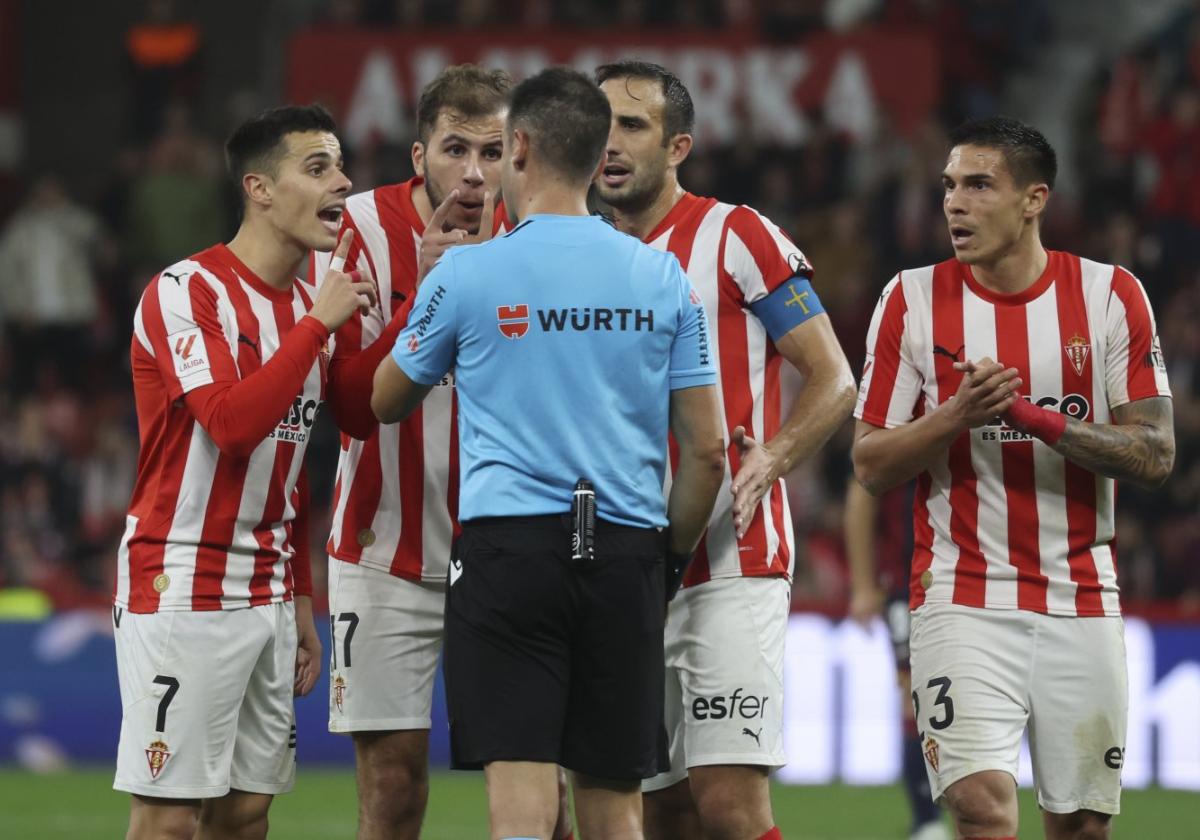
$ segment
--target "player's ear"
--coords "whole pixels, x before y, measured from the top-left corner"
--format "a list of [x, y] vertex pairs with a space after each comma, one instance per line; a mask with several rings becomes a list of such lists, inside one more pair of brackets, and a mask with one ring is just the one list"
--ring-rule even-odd
[[529, 146], [529, 138], [527, 133], [523, 129], [516, 128], [512, 130], [511, 143], [509, 147], [509, 151], [511, 164], [514, 170], [519, 171], [523, 171], [528, 158]]
[[1032, 219], [1038, 217], [1044, 210], [1048, 201], [1050, 191], [1048, 185], [1042, 183], [1030, 185], [1026, 190], [1025, 207], [1024, 214], [1026, 218]]
[[272, 199], [271, 183], [270, 179], [260, 173], [247, 173], [243, 176], [242, 183], [243, 189], [249, 203], [256, 204], [265, 207], [270, 206]]
[[420, 141], [414, 141], [411, 150], [411, 160], [414, 172], [418, 176], [424, 172], [424, 159], [426, 151], [424, 143]]
[[678, 167], [685, 161], [693, 147], [693, 139], [690, 134], [683, 133], [672, 136], [668, 143], [668, 159], [667, 161], [669, 166]]

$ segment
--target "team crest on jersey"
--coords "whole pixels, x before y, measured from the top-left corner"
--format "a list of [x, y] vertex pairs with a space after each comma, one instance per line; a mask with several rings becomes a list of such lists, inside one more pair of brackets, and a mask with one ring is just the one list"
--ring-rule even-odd
[[1078, 334], [1074, 334], [1067, 342], [1064, 346], [1064, 350], [1072, 366], [1078, 375], [1082, 376], [1084, 371], [1084, 367], [1091, 348], [1089, 342], [1083, 337]]
[[935, 773], [939, 771], [939, 745], [933, 737], [927, 735], [924, 750], [924, 756]]
[[501, 334], [507, 339], [514, 340], [524, 337], [529, 329], [529, 308], [527, 304], [516, 304], [518, 305], [501, 306], [497, 307], [498, 328]]
[[160, 739], [153, 740], [145, 751], [150, 772], [153, 779], [156, 779], [172, 754], [167, 743]]
[[410, 352], [416, 352], [419, 347], [419, 340], [416, 334], [414, 334], [409, 337], [407, 344], [408, 348]]
[[339, 713], [343, 713], [344, 695], [346, 687], [346, 683], [343, 677], [340, 675], [335, 678], [333, 685], [334, 701]]

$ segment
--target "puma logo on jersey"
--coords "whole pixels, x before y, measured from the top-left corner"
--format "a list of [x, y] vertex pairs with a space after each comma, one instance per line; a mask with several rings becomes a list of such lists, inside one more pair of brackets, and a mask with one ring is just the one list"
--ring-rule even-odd
[[933, 350], [933, 355], [942, 355], [956, 362], [962, 361], [959, 356], [965, 348], [965, 345], [960, 346], [957, 351], [952, 352], [938, 345], [934, 345]]
[[248, 336], [239, 333], [238, 339], [237, 340], [239, 344], [245, 344], [251, 348], [259, 359], [261, 361], [262, 358], [260, 350], [259, 342], [252, 341]]
[[761, 747], [760, 735], [762, 730], [761, 726], [756, 733], [748, 728], [744, 727], [741, 733], [751, 737], [756, 741], [757, 745]]

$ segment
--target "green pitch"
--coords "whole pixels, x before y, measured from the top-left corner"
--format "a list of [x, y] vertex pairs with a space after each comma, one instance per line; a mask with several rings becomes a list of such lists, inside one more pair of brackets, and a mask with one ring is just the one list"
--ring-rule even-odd
[[[42, 776], [0, 768], [0, 838], [48, 840], [122, 837], [126, 826], [127, 796], [111, 791], [111, 770], [80, 770]], [[900, 840], [907, 837], [905, 804], [900, 788], [796, 787], [777, 786], [773, 795], [778, 821], [786, 840]], [[323, 770], [309, 767], [300, 773], [294, 793], [279, 798], [271, 810], [271, 837], [283, 840], [310, 838], [337, 840], [354, 837], [355, 792], [353, 774], [343, 769]], [[1158, 840], [1200, 837], [1200, 795], [1157, 790], [1125, 792], [1123, 800], [1124, 814], [1117, 820], [1113, 837]], [[475, 840], [486, 837], [486, 803], [481, 775], [440, 772], [432, 781], [428, 816], [422, 837], [428, 840]], [[1042, 837], [1040, 821], [1030, 793], [1022, 792], [1021, 840]]]

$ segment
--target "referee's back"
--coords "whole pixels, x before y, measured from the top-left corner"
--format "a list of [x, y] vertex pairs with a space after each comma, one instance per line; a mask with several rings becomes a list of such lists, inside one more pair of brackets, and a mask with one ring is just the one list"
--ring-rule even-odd
[[669, 395], [672, 389], [712, 384], [714, 378], [703, 308], [673, 255], [651, 249], [593, 216], [531, 215], [504, 237], [483, 244], [452, 249], [429, 278], [393, 358], [416, 383], [434, 384], [453, 366], [458, 394], [461, 483], [459, 518], [549, 514], [568, 511], [576, 478], [585, 477], [595, 484], [599, 517], [623, 524], [646, 527], [667, 525], [662, 489], [667, 449]]
[[[557, 764], [576, 773], [575, 802], [584, 830], [597, 836], [625, 836], [642, 822], [640, 780], [656, 775], [665, 683], [663, 651], [664, 604], [675, 590], [710, 516], [724, 471], [724, 440], [703, 308], [674, 257], [648, 248], [587, 213], [586, 191], [604, 156], [612, 114], [605, 95], [587, 78], [567, 68], [550, 68], [515, 87], [505, 128], [502, 180], [506, 208], [522, 223], [496, 241], [448, 250], [420, 286], [408, 324], [375, 374], [370, 405], [382, 423], [404, 419], [448, 372], [454, 370], [459, 411], [461, 533], [455, 544], [446, 586], [444, 664], [453, 767], [487, 769], [492, 838], [551, 837], [558, 818]], [[669, 425], [677, 445], [675, 478], [665, 503], [662, 496]], [[586, 487], [581, 487], [573, 517], [567, 517], [579, 478], [593, 482], [598, 522], [594, 521]]]

